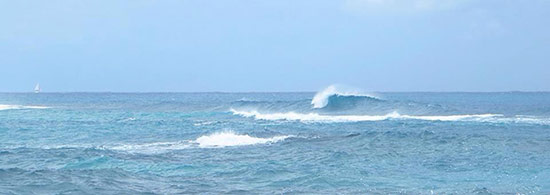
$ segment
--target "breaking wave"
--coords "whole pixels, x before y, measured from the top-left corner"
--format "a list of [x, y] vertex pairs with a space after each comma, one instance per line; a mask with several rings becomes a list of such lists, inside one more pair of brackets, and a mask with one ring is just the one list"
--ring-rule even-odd
[[346, 99], [347, 101], [356, 101], [364, 99], [375, 100], [380, 100], [380, 99], [372, 95], [357, 92], [353, 91], [346, 91], [339, 89], [334, 85], [330, 85], [325, 89], [324, 90], [317, 93], [313, 98], [311, 102], [313, 106], [313, 108], [324, 108], [332, 102], [342, 98]]
[[0, 104], [0, 110], [5, 110], [22, 109], [45, 109], [50, 107], [42, 106], [32, 106], [16, 105], [10, 105]]
[[379, 121], [391, 119], [414, 119], [418, 120], [441, 121], [483, 121], [483, 119], [500, 117], [503, 115], [495, 114], [484, 114], [462, 115], [453, 115], [431, 116], [424, 116], [404, 115], [394, 112], [384, 115], [323, 115], [316, 113], [298, 113], [294, 112], [278, 113], [261, 113], [257, 111], [239, 111], [232, 109], [231, 112], [235, 115], [246, 117], [251, 117], [260, 120], [284, 120], [306, 122], [349, 122], [372, 121]]
[[544, 118], [532, 116], [514, 116], [506, 117], [501, 114], [471, 114], [449, 115], [403, 115], [396, 112], [392, 112], [384, 115], [324, 115], [317, 113], [299, 113], [295, 112], [273, 113], [261, 113], [255, 110], [249, 111], [240, 111], [232, 109], [230, 111], [235, 115], [252, 118], [259, 120], [281, 120], [305, 122], [318, 122], [331, 123], [373, 121], [380, 121], [393, 119], [396, 120], [414, 120], [437, 121], [454, 121], [477, 122], [502, 123], [516, 123], [527, 124], [546, 125], [550, 125], [550, 118]]

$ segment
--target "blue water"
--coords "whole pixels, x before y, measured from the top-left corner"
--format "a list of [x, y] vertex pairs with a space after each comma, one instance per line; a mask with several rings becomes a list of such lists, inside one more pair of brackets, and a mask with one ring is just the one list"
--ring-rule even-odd
[[312, 103], [316, 92], [303, 93], [4, 93], [0, 93], [0, 194], [129, 194], [222, 193], [249, 194], [297, 193], [314, 194], [432, 194], [550, 194], [550, 93], [380, 93], [372, 95], [337, 93], [320, 94]]

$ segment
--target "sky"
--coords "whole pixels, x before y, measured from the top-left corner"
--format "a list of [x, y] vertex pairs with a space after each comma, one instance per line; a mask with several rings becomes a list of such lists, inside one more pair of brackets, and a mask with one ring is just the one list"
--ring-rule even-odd
[[316, 91], [332, 84], [348, 85], [367, 91], [550, 91], [550, 0], [275, 0], [56, 0], [40, 1], [32, 0], [0, 0], [0, 92], [30, 92], [38, 82], [44, 92], [104, 92], [193, 92]]

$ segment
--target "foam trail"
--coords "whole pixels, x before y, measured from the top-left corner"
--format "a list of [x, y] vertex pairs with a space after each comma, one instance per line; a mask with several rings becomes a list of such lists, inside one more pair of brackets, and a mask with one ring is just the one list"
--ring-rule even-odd
[[433, 121], [452, 121], [477, 120], [481, 120], [490, 118], [494, 118], [503, 115], [493, 114], [475, 114], [471, 115], [453, 115], [433, 116], [419, 116], [401, 115], [397, 118], [408, 119], [428, 120]]
[[0, 104], [0, 110], [5, 110], [22, 109], [45, 109], [50, 107], [40, 106], [32, 106], [16, 105], [12, 105]]
[[371, 95], [365, 94], [360, 93], [352, 91], [345, 91], [339, 90], [335, 85], [331, 85], [324, 89], [324, 90], [317, 93], [313, 98], [311, 102], [313, 106], [313, 108], [322, 108], [328, 105], [329, 101], [330, 96], [349, 96], [366, 97], [378, 99], [377, 97]]
[[125, 151], [129, 152], [146, 153], [161, 153], [173, 150], [180, 150], [189, 148], [193, 147], [190, 141], [179, 141], [177, 142], [158, 142], [142, 144], [126, 144], [109, 147], [104, 147], [106, 146], [100, 147], [107, 149]]
[[481, 119], [478, 121], [485, 122], [489, 122], [508, 123], [513, 123], [526, 124], [545, 125], [550, 125], [550, 118], [546, 118], [531, 116], [524, 116], [518, 115], [518, 116], [506, 118], [501, 118], [485, 119]]
[[454, 115], [432, 116], [423, 116], [401, 115], [397, 112], [393, 112], [385, 115], [322, 115], [315, 113], [298, 113], [294, 112], [278, 113], [260, 113], [256, 111], [238, 111], [232, 109], [233, 114], [242, 116], [247, 117], [252, 117], [256, 119], [263, 120], [285, 120], [307, 122], [349, 122], [372, 121], [379, 121], [391, 119], [414, 119], [418, 120], [441, 121], [479, 121], [486, 119], [498, 117], [503, 115], [493, 114], [486, 114], [464, 115]]
[[254, 137], [244, 134], [240, 135], [235, 133], [231, 131], [227, 131], [223, 132], [219, 132], [212, 134], [199, 137], [194, 142], [199, 144], [199, 147], [203, 148], [212, 147], [240, 146], [247, 145], [263, 144], [270, 143], [274, 143], [283, 140], [291, 136], [276, 136], [269, 138], [262, 138]]

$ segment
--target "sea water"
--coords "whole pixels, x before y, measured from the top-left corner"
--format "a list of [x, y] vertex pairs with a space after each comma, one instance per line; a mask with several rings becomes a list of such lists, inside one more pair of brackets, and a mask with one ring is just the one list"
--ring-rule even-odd
[[218, 194], [222, 193], [245, 194], [396, 194], [550, 194], [550, 93], [380, 93], [374, 94], [348, 93], [329, 88], [323, 92], [285, 93], [5, 93], [0, 93], [0, 194], [162, 194], [195, 193]]

